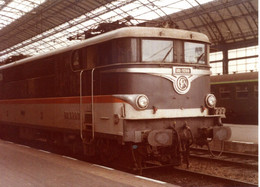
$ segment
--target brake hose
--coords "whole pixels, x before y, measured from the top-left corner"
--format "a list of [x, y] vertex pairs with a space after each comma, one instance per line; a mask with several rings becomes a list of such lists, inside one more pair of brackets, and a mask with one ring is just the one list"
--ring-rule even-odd
[[211, 156], [216, 157], [220, 157], [224, 151], [224, 141], [221, 141], [221, 149], [218, 155], [215, 155], [211, 149], [209, 143], [210, 142], [212, 141], [207, 141], [207, 144], [208, 150], [211, 155]]

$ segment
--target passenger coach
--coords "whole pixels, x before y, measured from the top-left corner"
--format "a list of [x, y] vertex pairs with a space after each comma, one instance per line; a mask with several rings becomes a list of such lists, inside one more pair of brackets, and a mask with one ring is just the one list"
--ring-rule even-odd
[[241, 73], [221, 75], [211, 76], [211, 89], [214, 94], [218, 100], [218, 106], [226, 107], [226, 118], [222, 120], [225, 123], [235, 124], [254, 125], [258, 125], [258, 72], [251, 72], [247, 73]]

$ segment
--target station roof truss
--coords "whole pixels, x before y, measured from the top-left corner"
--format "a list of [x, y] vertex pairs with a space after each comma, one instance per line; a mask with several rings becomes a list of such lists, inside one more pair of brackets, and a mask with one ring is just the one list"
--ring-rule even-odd
[[162, 21], [171, 20], [176, 28], [201, 32], [209, 36], [212, 45], [212, 49], [218, 51], [222, 48], [234, 48], [258, 45], [258, 0], [157, 0], [54, 0], [0, 0], [0, 61], [5, 59], [10, 56], [19, 54], [32, 55], [49, 51], [58, 48], [70, 45], [84, 39], [83, 32], [95, 28], [101, 23], [114, 22], [120, 20], [124, 20], [130, 17], [135, 19], [128, 20], [130, 25], [150, 25], [155, 21]]

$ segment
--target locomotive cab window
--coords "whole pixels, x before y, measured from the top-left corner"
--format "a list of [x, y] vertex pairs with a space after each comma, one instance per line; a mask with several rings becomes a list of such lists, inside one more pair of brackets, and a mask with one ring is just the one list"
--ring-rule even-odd
[[142, 61], [145, 62], [173, 62], [173, 41], [167, 40], [159, 40], [143, 39], [142, 42]]
[[190, 42], [184, 42], [184, 59], [185, 63], [203, 64], [206, 64], [206, 49], [205, 51], [206, 46], [205, 44]]

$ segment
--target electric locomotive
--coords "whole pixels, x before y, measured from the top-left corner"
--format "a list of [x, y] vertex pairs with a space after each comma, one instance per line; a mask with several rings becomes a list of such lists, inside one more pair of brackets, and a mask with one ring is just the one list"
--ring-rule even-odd
[[209, 139], [227, 140], [230, 136], [230, 129], [222, 126], [221, 119], [225, 114], [225, 108], [216, 107], [216, 98], [210, 91], [209, 40], [207, 36], [201, 33], [169, 28], [143, 27], [124, 27], [85, 40], [78, 44], [45, 54], [34, 56], [0, 66], [0, 120], [1, 136], [14, 136], [31, 140], [44, 140], [51, 144], [68, 145], [76, 152], [82, 150], [85, 155], [89, 156], [98, 155], [105, 161], [110, 161], [125, 153], [128, 162], [139, 168], [169, 164], [180, 165], [183, 159], [188, 164], [189, 147], [193, 144], [204, 145], [208, 144]]

